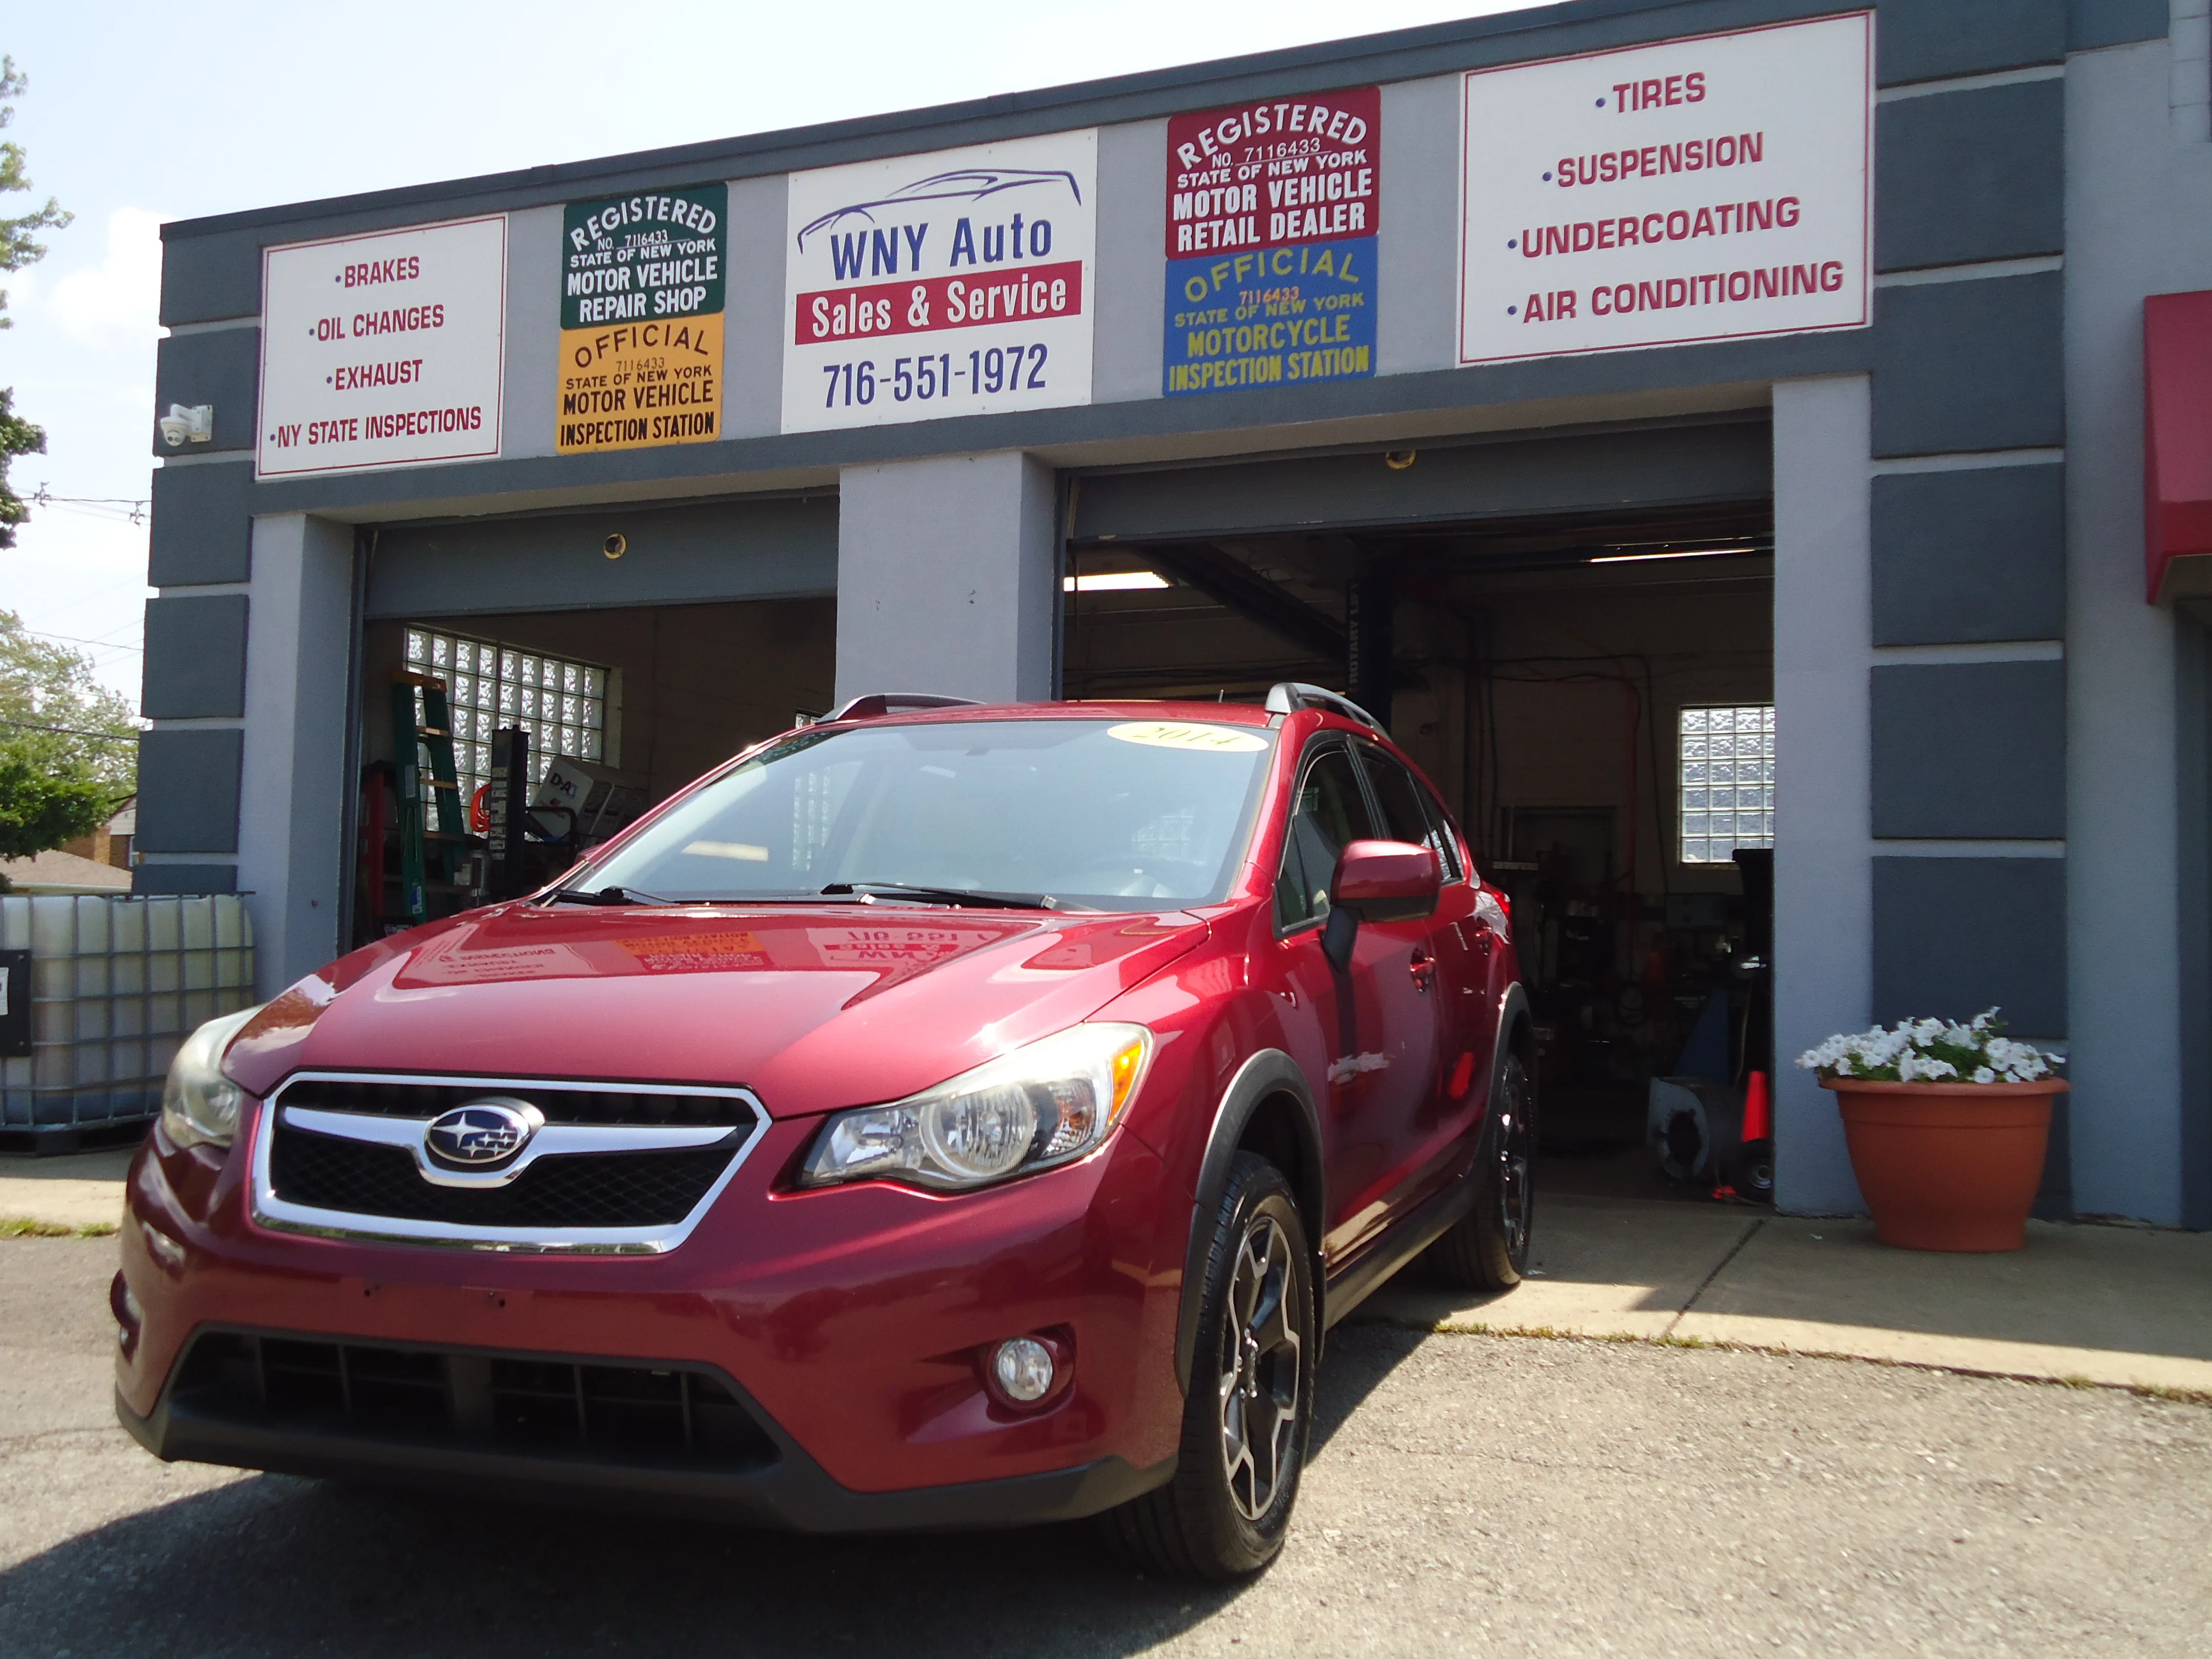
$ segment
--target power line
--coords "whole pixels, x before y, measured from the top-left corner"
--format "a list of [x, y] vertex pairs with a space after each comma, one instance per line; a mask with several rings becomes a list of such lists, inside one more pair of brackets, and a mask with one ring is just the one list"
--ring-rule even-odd
[[43, 480], [30, 499], [30, 504], [40, 507], [58, 505], [98, 509], [121, 510], [127, 522], [134, 526], [143, 524], [149, 502], [147, 498], [72, 498], [52, 495]]
[[125, 735], [111, 732], [101, 732], [33, 723], [0, 719], [0, 726], [67, 735], [101, 741], [136, 743], [138, 734]]

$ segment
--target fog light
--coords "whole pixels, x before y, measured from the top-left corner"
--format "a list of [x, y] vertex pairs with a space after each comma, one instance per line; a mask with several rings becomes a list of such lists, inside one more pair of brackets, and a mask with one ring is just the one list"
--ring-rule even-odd
[[1025, 1405], [1041, 1400], [1051, 1389], [1056, 1374], [1054, 1357], [1045, 1345], [1030, 1337], [1020, 1337], [1002, 1342], [995, 1352], [993, 1363], [994, 1381], [1008, 1400]]

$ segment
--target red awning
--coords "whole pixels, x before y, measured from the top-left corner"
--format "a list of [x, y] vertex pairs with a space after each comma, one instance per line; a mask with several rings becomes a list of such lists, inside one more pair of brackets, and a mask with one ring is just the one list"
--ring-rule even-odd
[[2212, 559], [2212, 290], [2150, 296], [2144, 302], [2146, 416], [2145, 422], [2147, 581], [2148, 600], [2155, 604], [2180, 586], [2200, 592], [2212, 586], [2212, 563], [2174, 568], [2176, 560]]

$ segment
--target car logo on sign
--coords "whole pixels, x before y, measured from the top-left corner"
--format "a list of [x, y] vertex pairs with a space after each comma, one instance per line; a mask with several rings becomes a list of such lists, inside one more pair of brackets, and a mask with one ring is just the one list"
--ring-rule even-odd
[[510, 1097], [487, 1097], [467, 1103], [441, 1114], [424, 1127], [424, 1146], [434, 1160], [448, 1165], [480, 1168], [505, 1162], [518, 1154], [544, 1121], [543, 1114], [528, 1103]]

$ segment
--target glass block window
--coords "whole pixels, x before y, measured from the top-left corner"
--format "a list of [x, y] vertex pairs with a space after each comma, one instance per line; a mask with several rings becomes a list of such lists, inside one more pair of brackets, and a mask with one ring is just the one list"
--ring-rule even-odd
[[1761, 848], [1773, 846], [1774, 753], [1774, 709], [1771, 704], [1683, 708], [1679, 715], [1680, 859], [1685, 864], [1727, 862], [1738, 848]]
[[501, 726], [518, 726], [529, 734], [533, 782], [542, 781], [553, 756], [568, 756], [591, 763], [611, 760], [605, 751], [608, 671], [602, 667], [428, 629], [409, 628], [404, 640], [408, 669], [446, 681], [453, 714], [456, 769], [464, 803], [489, 776], [493, 732]]

